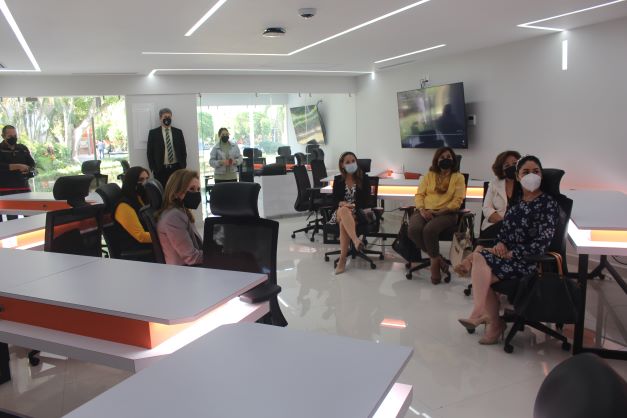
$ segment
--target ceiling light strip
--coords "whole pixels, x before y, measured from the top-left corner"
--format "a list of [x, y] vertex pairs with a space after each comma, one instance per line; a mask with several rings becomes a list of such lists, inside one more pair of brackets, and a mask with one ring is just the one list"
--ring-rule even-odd
[[341, 70], [317, 70], [295, 69], [255, 69], [247, 68], [249, 69], [239, 68], [170, 68], [168, 69], [153, 69], [149, 74], [149, 76], [154, 76], [157, 72], [170, 71], [216, 71], [239, 72], [286, 72], [309, 73], [332, 73], [355, 74], [372, 74], [372, 71], [363, 71]]
[[517, 25], [519, 27], [537, 29], [555, 31], [564, 31], [564, 29], [556, 28], [541, 26], [536, 26], [535, 24], [564, 17], [604, 7], [612, 5], [626, 1], [627, 0], [616, 0], [614, 1], [608, 2], [585, 8], [569, 12], [554, 16], [533, 21]]
[[432, 50], [441, 48], [446, 46], [446, 44], [442, 44], [434, 46], [428, 48], [420, 49], [422, 50], [415, 51], [400, 55], [384, 59], [376, 61], [375, 60], [375, 64], [381, 63], [408, 56], [425, 52]]
[[142, 52], [142, 55], [210, 55], [233, 56], [288, 56], [288, 54], [272, 53], [226, 53], [204, 52]]
[[326, 42], [362, 28], [372, 24], [388, 18], [416, 7], [421, 5], [430, 1], [431, 0], [422, 0], [388, 13], [363, 23], [331, 36], [293, 51], [288, 54], [293, 55]]
[[25, 39], [21, 32], [8, 7], [5, 0], [0, 0], [0, 9], [5, 17], [9, 25], [13, 31], [19, 42], [22, 48], [26, 54], [34, 68], [34, 70], [14, 70], [0, 69], [0, 71], [4, 72], [8, 72], [12, 71], [15, 72], [20, 71], [31, 72], [33, 71], [38, 72], [42, 71], [38, 64]]
[[218, 2], [214, 4], [214, 6], [210, 8], [208, 12], [199, 19], [188, 31], [185, 35], [187, 37], [191, 36], [194, 32], [210, 18], [227, 0], [218, 0]]

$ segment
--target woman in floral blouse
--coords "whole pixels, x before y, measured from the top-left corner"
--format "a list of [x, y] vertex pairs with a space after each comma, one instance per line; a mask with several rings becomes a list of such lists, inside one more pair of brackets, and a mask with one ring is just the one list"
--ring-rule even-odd
[[516, 166], [516, 174], [522, 190], [521, 199], [507, 210], [502, 227], [497, 237], [497, 243], [494, 247], [474, 253], [471, 277], [473, 286], [474, 307], [469, 318], [459, 320], [466, 329], [473, 329], [481, 324], [488, 323], [486, 332], [479, 344], [496, 344], [505, 329], [505, 323], [499, 319], [499, 301], [497, 295], [491, 288], [491, 284], [501, 280], [518, 280], [532, 273], [536, 269], [536, 264], [525, 260], [526, 256], [543, 254], [553, 238], [559, 215], [559, 207], [555, 200], [540, 189], [542, 178], [542, 167], [539, 159], [533, 156], [525, 156], [519, 160]]

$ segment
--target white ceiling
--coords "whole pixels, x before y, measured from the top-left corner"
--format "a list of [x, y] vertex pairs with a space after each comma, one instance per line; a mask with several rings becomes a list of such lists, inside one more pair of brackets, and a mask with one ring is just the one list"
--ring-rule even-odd
[[[609, 0], [433, 0], [409, 10], [291, 56], [148, 55], [141, 52], [220, 52], [285, 54], [410, 4], [418, 0], [229, 0], [189, 38], [183, 35], [217, 0], [187, 0], [181, 1], [145, 0], [5, 0], [44, 74], [105, 73], [132, 73], [147, 74], [155, 68], [278, 69], [371, 71], [376, 68], [417, 59], [426, 59], [548, 34], [552, 32], [516, 27], [520, 24], [600, 4]], [[627, 16], [627, 1], [614, 5], [542, 23], [542, 25], [569, 29]], [[31, 64], [4, 18], [0, 14], [0, 63], [9, 69], [33, 69]], [[444, 48], [375, 65], [374, 61], [437, 45], [448, 44]], [[263, 39], [261, 33], [266, 26], [280, 26], [288, 30], [285, 38]], [[318, 15], [310, 20], [301, 19], [296, 12], [301, 7], [317, 7]]]

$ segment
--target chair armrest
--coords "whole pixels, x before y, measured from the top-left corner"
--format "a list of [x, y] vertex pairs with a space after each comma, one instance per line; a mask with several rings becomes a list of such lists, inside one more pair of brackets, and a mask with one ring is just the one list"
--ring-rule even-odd
[[529, 255], [524, 257], [525, 262], [526, 261], [538, 263], [551, 262], [555, 263], [556, 261], [555, 257], [545, 254], [541, 254], [543, 255]]
[[243, 301], [249, 303], [256, 303], [269, 300], [273, 297], [277, 295], [281, 292], [281, 287], [267, 281], [262, 284], [254, 288], [243, 294], [239, 298]]
[[311, 187], [306, 189], [308, 191], [319, 191], [323, 188], [321, 187]]

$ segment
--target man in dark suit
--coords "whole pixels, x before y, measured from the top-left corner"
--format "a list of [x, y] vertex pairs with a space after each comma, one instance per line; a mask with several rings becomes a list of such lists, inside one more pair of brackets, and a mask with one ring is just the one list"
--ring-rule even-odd
[[173, 172], [179, 169], [186, 168], [186, 161], [187, 155], [185, 143], [182, 130], [171, 126], [172, 120], [172, 111], [168, 108], [164, 108], [159, 110], [159, 117], [161, 122], [161, 126], [149, 131], [147, 150], [147, 155], [149, 166], [155, 178], [165, 187], [168, 179]]

